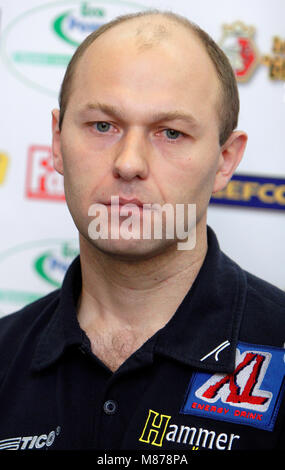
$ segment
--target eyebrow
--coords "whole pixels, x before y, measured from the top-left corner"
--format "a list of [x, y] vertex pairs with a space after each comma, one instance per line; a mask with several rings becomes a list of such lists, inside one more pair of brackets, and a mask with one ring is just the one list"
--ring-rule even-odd
[[[169, 121], [178, 120], [182, 120], [187, 122], [193, 127], [200, 127], [199, 123], [195, 117], [189, 113], [187, 113], [182, 110], [173, 110], [175, 111], [163, 112], [158, 112], [153, 114], [152, 117], [153, 122]], [[103, 103], [95, 102], [97, 103], [89, 103], [81, 110], [83, 111], [94, 110], [98, 110], [104, 113], [124, 121], [123, 113], [118, 109], [111, 105]]]

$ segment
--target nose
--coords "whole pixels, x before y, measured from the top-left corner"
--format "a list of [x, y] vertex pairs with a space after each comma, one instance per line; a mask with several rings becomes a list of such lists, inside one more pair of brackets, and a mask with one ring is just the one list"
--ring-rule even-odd
[[148, 172], [147, 149], [146, 139], [142, 132], [138, 129], [133, 129], [128, 131], [124, 137], [121, 140], [114, 163], [114, 177], [120, 177], [128, 182], [135, 178], [146, 179]]

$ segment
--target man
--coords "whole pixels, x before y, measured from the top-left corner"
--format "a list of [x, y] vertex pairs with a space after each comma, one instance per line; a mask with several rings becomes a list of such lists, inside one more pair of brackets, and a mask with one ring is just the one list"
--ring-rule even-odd
[[[66, 201], [79, 232], [80, 254], [68, 270], [61, 289], [1, 320], [0, 448], [35, 449], [93, 449], [182, 450], [276, 449], [282, 446], [284, 435], [284, 402], [282, 385], [284, 374], [284, 327], [285, 293], [244, 271], [220, 251], [215, 235], [207, 225], [207, 207], [212, 193], [224, 188], [241, 160], [247, 140], [246, 133], [236, 130], [239, 103], [236, 83], [229, 63], [221, 50], [203, 31], [183, 18], [167, 12], [150, 11], [116, 19], [88, 37], [78, 49], [68, 67], [61, 90], [60, 109], [52, 112], [54, 167], [64, 178]], [[162, 237], [142, 237], [140, 231], [147, 210], [150, 228], [154, 229], [156, 208], [171, 207], [176, 215], [181, 204], [186, 209], [194, 204], [196, 220], [177, 218], [173, 237], [167, 237], [166, 217], [162, 217]], [[113, 238], [112, 215], [121, 229], [126, 222], [126, 203], [137, 209], [135, 235], [129, 239], [123, 231]], [[102, 208], [104, 236], [97, 238], [92, 221]], [[178, 249], [178, 229], [185, 228], [192, 249]]]

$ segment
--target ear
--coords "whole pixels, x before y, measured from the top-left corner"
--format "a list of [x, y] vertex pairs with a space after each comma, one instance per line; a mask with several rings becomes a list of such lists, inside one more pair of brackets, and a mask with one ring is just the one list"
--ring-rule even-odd
[[63, 162], [61, 150], [61, 139], [60, 141], [61, 132], [59, 128], [59, 110], [55, 108], [52, 112], [52, 149], [53, 161], [54, 167], [56, 171], [63, 175]]
[[242, 131], [234, 131], [223, 145], [220, 151], [219, 164], [214, 183], [213, 193], [220, 191], [225, 188], [239, 164], [243, 156], [248, 138], [246, 133]]

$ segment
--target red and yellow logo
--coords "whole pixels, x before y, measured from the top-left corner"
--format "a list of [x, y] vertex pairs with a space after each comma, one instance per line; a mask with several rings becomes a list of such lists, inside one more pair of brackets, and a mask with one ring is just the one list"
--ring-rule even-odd
[[247, 26], [240, 21], [235, 21], [234, 23], [223, 25], [223, 32], [222, 37], [219, 43], [220, 47], [223, 49], [229, 60], [235, 72], [236, 78], [238, 82], [245, 82], [251, 77], [259, 62], [259, 54], [254, 41], [255, 28], [252, 26]]
[[255, 71], [258, 65], [264, 65], [268, 67], [269, 75], [269, 79], [285, 81], [285, 40], [278, 36], [273, 36], [272, 49], [272, 54], [259, 54], [254, 38], [255, 34], [255, 27], [247, 25], [240, 21], [236, 21], [231, 24], [224, 24], [222, 27], [223, 31], [219, 45], [227, 56], [235, 73], [237, 82], [242, 83], [248, 81]]

